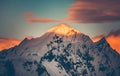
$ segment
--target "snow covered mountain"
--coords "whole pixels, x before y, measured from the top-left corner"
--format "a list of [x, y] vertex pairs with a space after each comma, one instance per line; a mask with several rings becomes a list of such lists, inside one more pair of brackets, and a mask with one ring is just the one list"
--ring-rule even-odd
[[82, 33], [77, 30], [70, 27], [69, 25], [65, 24], [59, 24], [46, 32], [45, 34], [40, 37], [36, 38], [29, 38], [31, 39], [26, 38], [17, 46], [13, 48], [9, 49], [5, 51], [0, 52], [0, 76], [120, 76], [120, 55], [112, 49], [105, 39], [106, 38], [104, 38], [99, 41], [95, 43], [86, 35]]

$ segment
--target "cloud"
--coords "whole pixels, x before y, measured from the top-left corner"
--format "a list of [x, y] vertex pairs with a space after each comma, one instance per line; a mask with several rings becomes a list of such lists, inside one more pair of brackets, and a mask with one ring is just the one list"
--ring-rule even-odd
[[120, 29], [116, 30], [112, 30], [108, 35], [109, 36], [120, 36]]
[[120, 4], [119, 6], [120, 0], [75, 0], [75, 3], [70, 5], [73, 7], [69, 8], [69, 12], [66, 19], [69, 21], [77, 23], [106, 23], [120, 21], [120, 12], [119, 8], [120, 10]]
[[60, 22], [62, 20], [57, 20], [49, 18], [41, 18], [34, 16], [34, 14], [30, 12], [25, 12], [24, 14], [24, 18], [29, 22], [35, 23], [33, 22], [37, 23], [36, 22], [44, 23], [55, 22]]
[[116, 30], [112, 30], [107, 36], [103, 35], [95, 36], [97, 37], [92, 38], [93, 42], [95, 42], [99, 41], [102, 37], [106, 37], [106, 39], [112, 48], [115, 49], [120, 55], [120, 29]]

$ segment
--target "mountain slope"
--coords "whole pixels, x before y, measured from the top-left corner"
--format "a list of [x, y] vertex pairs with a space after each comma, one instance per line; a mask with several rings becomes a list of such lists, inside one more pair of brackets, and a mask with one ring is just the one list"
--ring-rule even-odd
[[46, 32], [43, 36], [36, 38], [28, 39], [26, 38], [17, 46], [8, 50], [0, 52], [0, 68], [1, 66], [0, 72], [0, 76], [119, 76], [120, 74], [120, 55], [117, 53], [112, 49], [104, 38], [98, 42], [94, 43], [92, 41], [89, 37], [90, 36], [85, 35], [82, 33], [70, 27], [69, 25], [65, 24], [59, 24]]

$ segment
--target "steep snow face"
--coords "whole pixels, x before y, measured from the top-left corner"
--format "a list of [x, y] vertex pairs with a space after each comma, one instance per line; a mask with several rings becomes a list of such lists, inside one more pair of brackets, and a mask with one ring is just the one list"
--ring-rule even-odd
[[[59, 74], [64, 72], [64, 70], [60, 70], [63, 69], [65, 69], [66, 73], [70, 76], [119, 76], [119, 73], [120, 69], [118, 69], [120, 66], [120, 60], [117, 58], [120, 58], [119, 54], [115, 53], [110, 47], [106, 40], [104, 38], [97, 43], [93, 43], [93, 45], [90, 45], [78, 43], [70, 43], [72, 42], [64, 43], [65, 42], [61, 40], [61, 37], [58, 37], [58, 38], [50, 42], [52, 43], [51, 46], [47, 46], [49, 47], [48, 52], [44, 54], [44, 55], [41, 59], [39, 64], [44, 65], [47, 69], [48, 73], [52, 74], [50, 75], [55, 75], [57, 74], [53, 72], [49, 69], [50, 67], [51, 69], [53, 65], [55, 69], [56, 68], [62, 68], [58, 70], [61, 73], [57, 73], [59, 76]], [[48, 65], [50, 64], [52, 65], [48, 67], [46, 65], [46, 61]], [[52, 63], [56, 63], [55, 64], [51, 64]], [[61, 76], [65, 76], [63, 75], [61, 74]], [[57, 62], [59, 64], [56, 64]]]
[[104, 38], [98, 42], [94, 43], [92, 41], [89, 37], [89, 36], [83, 34], [67, 25], [68, 24], [61, 24], [54, 27], [48, 31], [42, 36], [37, 38], [26, 38], [17, 46], [8, 50], [0, 52], [0, 68], [1, 66], [0, 72], [0, 76], [119, 76], [120, 74], [120, 56], [112, 49]]
[[65, 24], [60, 24], [50, 29], [48, 32], [53, 32], [53, 33], [62, 35], [66, 36], [70, 36], [75, 34], [79, 34], [82, 33], [77, 30], [70, 27], [69, 25]]

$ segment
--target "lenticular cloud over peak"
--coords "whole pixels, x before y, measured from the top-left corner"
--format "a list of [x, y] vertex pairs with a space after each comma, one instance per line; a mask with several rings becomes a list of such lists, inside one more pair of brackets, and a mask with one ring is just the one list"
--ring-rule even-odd
[[119, 9], [120, 7], [119, 5], [120, 1], [118, 0], [99, 0], [101, 1], [97, 0], [75, 0], [75, 3], [71, 4], [71, 6], [73, 7], [69, 8], [69, 12], [67, 18], [69, 21], [76, 23], [107, 23], [120, 21], [120, 13]]

